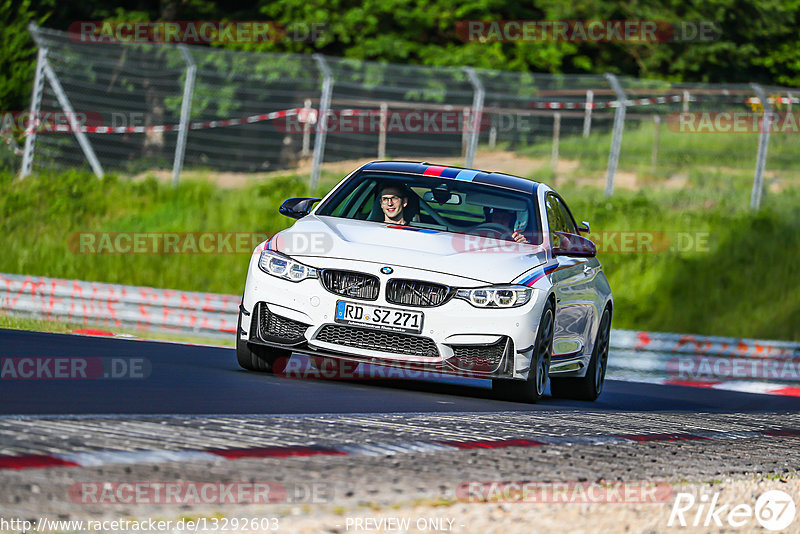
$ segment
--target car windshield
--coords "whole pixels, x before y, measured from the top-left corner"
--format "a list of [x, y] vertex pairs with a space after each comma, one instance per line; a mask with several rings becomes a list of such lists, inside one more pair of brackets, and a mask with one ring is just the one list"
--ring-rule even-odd
[[525, 236], [529, 244], [541, 244], [541, 235], [534, 195], [489, 185], [417, 175], [362, 173], [341, 186], [332, 196], [319, 206], [316, 214], [352, 219], [387, 223], [403, 224], [407, 226], [459, 233], [487, 236], [500, 239], [513, 240], [512, 234], [517, 231]]

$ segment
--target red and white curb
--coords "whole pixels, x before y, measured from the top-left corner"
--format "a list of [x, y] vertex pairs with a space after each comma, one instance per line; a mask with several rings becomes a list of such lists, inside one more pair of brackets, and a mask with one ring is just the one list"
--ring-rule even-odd
[[472, 440], [464, 441], [416, 441], [393, 443], [349, 444], [329, 446], [281, 446], [235, 449], [121, 451], [97, 451], [43, 455], [0, 456], [0, 470], [19, 470], [35, 468], [66, 467], [96, 467], [114, 464], [130, 464], [251, 459], [263, 458], [270, 459], [322, 456], [386, 456], [404, 454], [439, 452], [454, 452], [460, 450], [485, 450], [526, 447], [577, 445], [602, 445], [671, 442], [686, 442], [735, 439], [781, 437], [800, 437], [800, 429], [790, 428], [775, 428], [749, 431], [706, 431], [690, 433], [621, 434], [586, 436], [544, 436], [533, 439]]

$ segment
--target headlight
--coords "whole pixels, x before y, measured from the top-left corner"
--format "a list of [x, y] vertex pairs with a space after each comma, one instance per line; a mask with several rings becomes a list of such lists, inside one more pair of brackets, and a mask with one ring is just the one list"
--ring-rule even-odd
[[317, 269], [302, 264], [285, 255], [269, 250], [263, 250], [259, 259], [259, 268], [266, 273], [281, 278], [291, 281], [298, 282], [310, 278], [317, 278]]
[[510, 308], [522, 306], [530, 300], [532, 293], [532, 289], [528, 287], [517, 285], [508, 285], [504, 286], [496, 286], [468, 289], [461, 289], [457, 290], [456, 297], [467, 301], [472, 305], [479, 308]]

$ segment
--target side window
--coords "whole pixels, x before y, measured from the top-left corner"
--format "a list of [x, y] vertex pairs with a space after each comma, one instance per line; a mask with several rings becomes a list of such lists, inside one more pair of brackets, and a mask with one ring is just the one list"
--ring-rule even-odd
[[370, 181], [364, 181], [354, 188], [339, 204], [331, 213], [332, 216], [348, 218], [366, 219], [370, 212], [374, 201], [374, 182]]
[[557, 197], [552, 194], [547, 194], [545, 202], [546, 206], [546, 210], [550, 231], [570, 232], [570, 231], [564, 217], [564, 212]]
[[563, 200], [556, 198], [562, 212], [562, 217], [564, 221], [568, 233], [574, 234], [578, 234], [577, 227], [572, 216]]

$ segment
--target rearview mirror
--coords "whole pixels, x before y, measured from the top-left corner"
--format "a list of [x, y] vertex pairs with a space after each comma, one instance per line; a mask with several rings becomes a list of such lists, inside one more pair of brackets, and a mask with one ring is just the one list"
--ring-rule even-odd
[[460, 205], [462, 202], [462, 198], [458, 194], [454, 193], [445, 193], [443, 194], [438, 191], [428, 191], [423, 194], [423, 200], [427, 202], [436, 202], [440, 204]]
[[596, 257], [596, 247], [592, 241], [582, 236], [563, 232], [551, 232], [552, 253], [554, 257], [562, 255], [567, 256], [592, 257]]
[[296, 197], [294, 198], [290, 198], [284, 201], [279, 208], [279, 212], [283, 215], [296, 219], [299, 219], [309, 214], [312, 208], [313, 204], [322, 199], [310, 197]]

